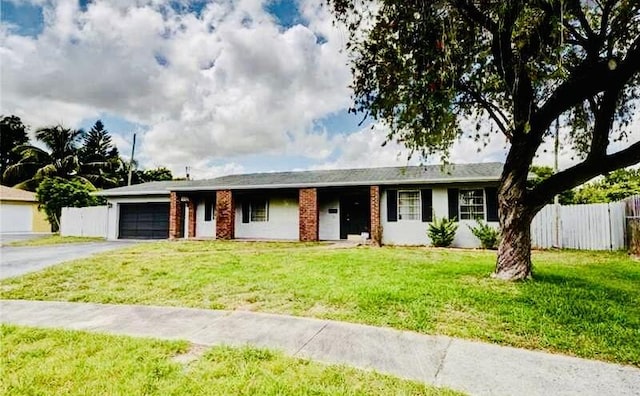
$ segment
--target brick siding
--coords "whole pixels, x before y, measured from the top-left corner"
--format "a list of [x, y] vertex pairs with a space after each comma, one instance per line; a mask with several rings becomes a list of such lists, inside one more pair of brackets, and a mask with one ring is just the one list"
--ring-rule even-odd
[[380, 217], [380, 186], [370, 186], [370, 206], [371, 240], [374, 245], [381, 246], [382, 232]]
[[187, 238], [195, 238], [196, 234], [196, 204], [194, 199], [190, 198], [189, 202], [187, 203], [188, 219], [188, 233]]
[[313, 188], [299, 189], [299, 237], [300, 241], [318, 241], [319, 238], [318, 233], [318, 208], [317, 189]]
[[221, 190], [216, 192], [216, 206], [215, 211], [216, 223], [216, 238], [226, 240], [234, 238], [235, 216], [235, 206], [232, 191], [230, 190]]
[[181, 232], [180, 232], [182, 224], [181, 225], [182, 213], [182, 208], [179, 194], [175, 192], [171, 192], [170, 194], [169, 233], [169, 239], [176, 239], [180, 237]]

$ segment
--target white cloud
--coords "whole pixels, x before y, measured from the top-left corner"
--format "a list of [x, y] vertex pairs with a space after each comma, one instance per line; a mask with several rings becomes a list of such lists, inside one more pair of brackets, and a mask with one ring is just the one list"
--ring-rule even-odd
[[[263, 7], [268, 0], [219, 1], [210, 3], [198, 14], [177, 12], [168, 6], [169, 0], [95, 0], [82, 12], [76, 0], [30, 0], [35, 4], [44, 4], [44, 31], [35, 38], [15, 35], [4, 22], [0, 27], [0, 50], [2, 93], [0, 97], [0, 113], [20, 115], [32, 127], [61, 123], [75, 127], [83, 120], [111, 114], [148, 127], [139, 132], [138, 158], [144, 166], [168, 165], [177, 176], [183, 174], [185, 165], [191, 166], [193, 177], [204, 178], [243, 171], [242, 155], [301, 156], [320, 163], [313, 168], [335, 168], [438, 163], [439, 158], [407, 160], [408, 150], [393, 142], [381, 147], [387, 132], [379, 125], [344, 135], [332, 135], [317, 125], [318, 120], [343, 110], [350, 105], [348, 85], [351, 78], [345, 53], [341, 52], [349, 36], [344, 29], [335, 27], [322, 0], [301, 0], [299, 9], [308, 26], [298, 25], [285, 29]], [[504, 161], [508, 144], [502, 135], [494, 134], [487, 146], [464, 139], [454, 144], [450, 158], [452, 162]], [[537, 163], [553, 164], [549, 142], [538, 152]], [[130, 142], [122, 136], [113, 136], [124, 156], [129, 155]], [[565, 150], [561, 157], [561, 168], [572, 164], [570, 152]], [[631, 140], [639, 140], [637, 130]], [[470, 123], [463, 128], [473, 131]], [[629, 143], [616, 143], [617, 148]]]
[[385, 127], [379, 124], [374, 124], [373, 127], [365, 127], [351, 134], [336, 136], [331, 142], [335, 149], [339, 150], [339, 155], [338, 159], [327, 161], [311, 168], [316, 169], [359, 168], [374, 167], [416, 165], [420, 163], [419, 158], [415, 157], [408, 161], [409, 152], [405, 147], [394, 142], [390, 142], [383, 146], [386, 134]]
[[[315, 22], [308, 28], [300, 24], [284, 30], [263, 7], [264, 1], [211, 2], [198, 15], [177, 13], [161, 1], [93, 1], [83, 13], [75, 0], [58, 0], [44, 7], [45, 28], [37, 38], [21, 37], [3, 29], [0, 34], [3, 94], [0, 103], [3, 113], [16, 113], [35, 126], [52, 123], [78, 124], [82, 120], [107, 112], [150, 127], [141, 137], [141, 159], [180, 168], [186, 165], [194, 165], [194, 158], [205, 160], [255, 153], [276, 154], [297, 151], [304, 143], [325, 144], [327, 135], [313, 130], [313, 122], [348, 105], [350, 73], [340, 44], [333, 40], [340, 32], [331, 32], [328, 12], [320, 7], [306, 16]], [[329, 151], [313, 150], [312, 156], [327, 156]], [[320, 41], [316, 33], [328, 41]]]

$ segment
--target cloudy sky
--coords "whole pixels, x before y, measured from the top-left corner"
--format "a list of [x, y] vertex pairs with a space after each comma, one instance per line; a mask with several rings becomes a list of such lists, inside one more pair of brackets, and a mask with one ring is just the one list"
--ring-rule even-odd
[[[394, 143], [381, 147], [386, 132], [383, 127], [347, 113], [350, 102], [350, 72], [343, 51], [347, 35], [344, 30], [334, 26], [322, 0], [170, 0], [1, 0], [0, 48], [1, 78], [0, 113], [19, 115], [32, 129], [51, 124], [87, 128], [101, 118], [123, 154], [129, 155], [133, 133], [138, 135], [136, 155], [143, 167], [167, 166], [178, 176], [183, 176], [187, 165], [196, 179], [232, 173], [303, 169], [407, 165], [407, 152]], [[506, 140], [497, 134], [488, 146], [480, 150], [470, 141], [456, 143], [451, 156], [452, 162], [477, 162], [500, 161], [505, 157]], [[539, 163], [551, 164], [551, 153], [540, 150]], [[571, 164], [571, 153], [563, 153], [562, 166]], [[426, 160], [436, 164], [438, 158]]]

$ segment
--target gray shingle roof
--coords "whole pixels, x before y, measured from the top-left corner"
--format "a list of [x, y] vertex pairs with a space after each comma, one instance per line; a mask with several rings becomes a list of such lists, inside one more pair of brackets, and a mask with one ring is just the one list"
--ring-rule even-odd
[[167, 195], [172, 188], [183, 185], [188, 181], [157, 181], [155, 182], [151, 182], [109, 189], [96, 192], [94, 195], [114, 196], [137, 195]]
[[477, 164], [465, 164], [449, 165], [443, 168], [439, 165], [350, 169], [263, 173], [224, 176], [218, 178], [207, 180], [160, 182], [147, 183], [128, 187], [123, 187], [101, 191], [99, 195], [111, 196], [120, 195], [140, 195], [173, 191], [219, 190], [224, 189], [289, 188], [312, 187], [381, 185], [404, 184], [436, 184], [479, 181], [498, 181], [503, 167], [503, 163], [479, 163]]

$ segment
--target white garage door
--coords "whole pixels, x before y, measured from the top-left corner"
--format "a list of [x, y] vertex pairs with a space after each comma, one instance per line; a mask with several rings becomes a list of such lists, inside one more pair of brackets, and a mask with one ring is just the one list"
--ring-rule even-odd
[[32, 230], [32, 215], [33, 215], [31, 206], [25, 205], [20, 205], [2, 204], [0, 207], [0, 232], [4, 233], [31, 232]]

